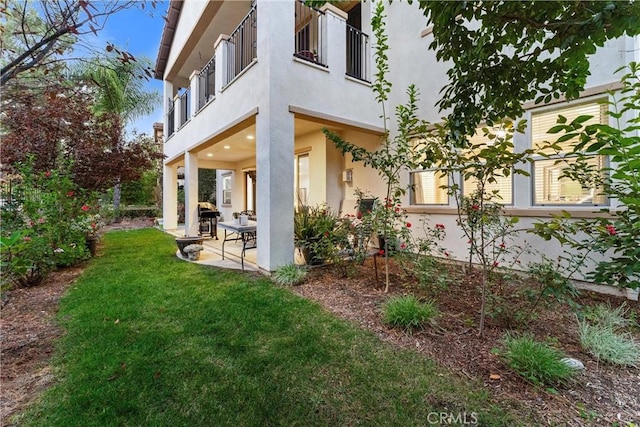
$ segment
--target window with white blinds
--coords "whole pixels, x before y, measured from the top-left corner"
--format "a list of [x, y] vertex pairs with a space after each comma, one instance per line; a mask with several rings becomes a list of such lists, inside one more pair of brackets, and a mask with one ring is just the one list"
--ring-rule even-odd
[[[485, 194], [490, 197], [491, 201], [495, 203], [507, 205], [512, 204], [512, 179], [513, 173], [508, 176], [495, 176], [495, 182], [487, 182], [485, 185]], [[494, 141], [486, 136], [480, 126], [469, 140], [471, 148], [470, 152], [478, 151], [485, 147], [494, 143]], [[469, 178], [462, 184], [463, 195], [468, 197], [478, 190], [478, 181], [474, 178]], [[512, 152], [512, 148], [508, 151]]]
[[418, 205], [449, 205], [449, 200], [446, 188], [448, 184], [448, 179], [447, 175], [435, 170], [425, 170], [410, 173], [411, 183], [411, 204]]
[[[512, 173], [508, 176], [495, 176], [496, 182], [487, 182], [484, 189], [486, 194], [492, 202], [499, 204], [510, 205], [512, 204]], [[476, 178], [469, 178], [463, 182], [463, 195], [467, 197], [471, 196], [474, 192], [478, 190], [478, 182]]]
[[[578, 182], [561, 176], [563, 171], [571, 163], [576, 161], [569, 157], [564, 157], [563, 154], [572, 152], [572, 146], [577, 142], [577, 137], [559, 144], [562, 149], [560, 155], [556, 155], [555, 150], [549, 149], [539, 150], [552, 157], [548, 158], [540, 157], [534, 161], [532, 179], [533, 187], [533, 204], [538, 205], [603, 205], [607, 203], [607, 199], [598, 188], [584, 188]], [[608, 122], [608, 108], [607, 104], [594, 101], [545, 112], [532, 114], [531, 126], [532, 138], [532, 148], [537, 149], [557, 140], [562, 134], [549, 134], [548, 130], [557, 124], [558, 115], [563, 115], [567, 120], [567, 124], [582, 115], [589, 115], [593, 117], [583, 124], [586, 125]], [[600, 169], [605, 166], [606, 158], [602, 156], [593, 156], [588, 162]], [[563, 161], [558, 160], [563, 157]]]
[[[561, 115], [567, 119], [568, 124], [578, 117], [586, 115], [593, 117], [584, 123], [584, 127], [591, 124], [605, 124], [608, 120], [608, 104], [595, 101], [587, 104], [580, 104], [573, 106], [532, 114], [532, 148], [537, 149], [546, 145], [546, 141], [551, 142], [555, 142], [563, 133], [549, 134], [548, 130], [557, 125], [558, 116]], [[577, 142], [576, 138], [558, 144], [563, 148], [563, 152], [570, 152], [573, 145]], [[556, 154], [550, 149], [540, 150], [546, 154]]]
[[294, 185], [295, 187], [294, 202], [295, 206], [303, 206], [308, 204], [310, 180], [310, 168], [309, 155], [307, 154], [296, 156], [295, 169], [295, 181]]

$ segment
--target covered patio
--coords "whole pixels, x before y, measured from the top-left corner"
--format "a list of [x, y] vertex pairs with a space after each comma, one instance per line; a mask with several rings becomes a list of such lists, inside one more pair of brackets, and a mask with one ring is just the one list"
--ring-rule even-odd
[[[230, 240], [225, 243], [224, 252], [224, 260], [222, 257], [222, 247], [224, 230], [218, 229], [219, 240], [204, 235], [202, 246], [204, 248], [200, 255], [200, 259], [196, 261], [189, 261], [204, 265], [213, 266], [222, 268], [242, 270], [241, 255], [243, 247], [241, 240], [236, 241]], [[253, 248], [245, 250], [244, 263], [244, 271], [258, 272], [257, 259], [257, 248]], [[185, 236], [184, 229], [184, 225], [180, 225], [177, 229], [163, 230], [174, 237], [181, 237]], [[294, 259], [297, 264], [304, 264], [304, 261], [297, 250], [294, 250]], [[176, 256], [180, 259], [187, 261], [187, 259], [182, 257], [176, 246]]]

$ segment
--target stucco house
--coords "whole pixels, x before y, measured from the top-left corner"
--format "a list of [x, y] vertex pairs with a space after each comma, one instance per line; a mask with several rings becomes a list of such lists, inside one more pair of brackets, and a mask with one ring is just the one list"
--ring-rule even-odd
[[[225, 219], [233, 212], [249, 209], [257, 211], [257, 267], [268, 272], [293, 260], [293, 214], [296, 203], [316, 204], [323, 202], [337, 210], [355, 202], [354, 190], [360, 188], [382, 197], [384, 187], [374, 170], [351, 162], [350, 156], [343, 156], [321, 131], [324, 126], [340, 134], [344, 139], [370, 149], [378, 148], [383, 130], [382, 112], [370, 87], [373, 69], [371, 22], [373, 2], [342, 2], [313, 9], [296, 0], [211, 1], [193, 0], [183, 2], [172, 0], [158, 55], [155, 77], [164, 81], [165, 117], [163, 225], [166, 230], [177, 228], [177, 167], [184, 167], [185, 213], [185, 234], [197, 234], [198, 168], [217, 169], [217, 205]], [[393, 84], [389, 107], [406, 102], [406, 87], [414, 83], [420, 91], [420, 115], [428, 121], [437, 122], [442, 115], [435, 106], [440, 89], [446, 84], [447, 65], [437, 61], [434, 52], [427, 49], [433, 38], [421, 12], [404, 1], [387, 4], [387, 31], [389, 38], [389, 79]], [[591, 75], [581, 99], [570, 102], [560, 99], [544, 105], [526, 105], [527, 131], [514, 137], [515, 149], [525, 149], [545, 139], [545, 133], [559, 113], [569, 117], [592, 113], [596, 120], [608, 120], [598, 101], [608, 96], [606, 92], [619, 86], [614, 70], [632, 61], [640, 61], [640, 38], [623, 37], [609, 42], [591, 58]], [[525, 226], [560, 209], [587, 216], [602, 206], [616, 207], [616, 201], [602, 199], [568, 181], [558, 181], [559, 170], [552, 160], [541, 158], [530, 166], [531, 176], [511, 176], [496, 183], [508, 213], [520, 216]], [[432, 170], [407, 170], [403, 178], [414, 186], [404, 202], [410, 217], [427, 213], [449, 230], [445, 243], [455, 258], [464, 259], [467, 253], [466, 242], [455, 230], [455, 205]], [[526, 236], [550, 257], [561, 253], [557, 245]], [[593, 162], [607, 161], [596, 157]]]

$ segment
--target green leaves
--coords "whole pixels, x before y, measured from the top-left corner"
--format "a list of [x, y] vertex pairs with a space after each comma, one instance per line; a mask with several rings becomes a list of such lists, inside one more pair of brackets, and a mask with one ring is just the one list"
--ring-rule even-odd
[[[562, 141], [577, 140], [559, 163], [566, 163], [561, 178], [568, 178], [576, 181], [586, 188], [596, 188], [611, 200], [617, 200], [618, 205], [612, 214], [605, 212], [598, 218], [575, 219], [565, 212], [546, 222], [535, 224], [534, 232], [546, 240], [555, 239], [575, 252], [581, 253], [585, 261], [593, 253], [599, 254], [600, 258], [594, 261], [596, 267], [591, 269], [587, 276], [590, 280], [615, 286], [635, 288], [640, 287], [640, 139], [634, 124], [640, 110], [640, 68], [637, 63], [632, 63], [626, 68], [627, 72], [622, 78], [623, 88], [611, 108], [616, 127], [605, 124], [584, 125], [589, 116], [581, 116], [566, 125], [566, 119], [561, 117], [558, 124], [550, 130], [562, 135], [550, 147], [557, 148]], [[598, 166], [593, 160], [597, 156], [608, 156], [611, 166]], [[631, 125], [626, 127], [619, 112], [623, 110], [631, 117]]]
[[568, 99], [576, 99], [582, 90], [590, 73], [588, 57], [607, 41], [625, 35], [633, 36], [640, 33], [640, 3], [632, 1], [611, 1], [549, 2], [529, 1], [507, 2], [439, 2], [420, 0], [418, 4], [433, 29], [433, 39], [429, 47], [440, 61], [451, 61], [452, 65], [448, 74], [451, 83], [446, 86], [437, 105], [442, 110], [450, 109], [451, 137], [464, 145], [465, 135], [472, 135], [476, 127], [483, 122], [499, 121], [504, 117], [521, 117], [523, 112], [522, 103], [535, 99], [535, 103], [549, 102], [563, 95]]

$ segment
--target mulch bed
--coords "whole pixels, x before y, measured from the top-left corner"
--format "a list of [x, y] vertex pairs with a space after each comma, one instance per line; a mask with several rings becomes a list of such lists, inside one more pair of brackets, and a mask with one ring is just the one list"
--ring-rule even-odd
[[[329, 311], [375, 333], [384, 341], [405, 348], [415, 350], [436, 361], [455, 375], [479, 381], [492, 395], [494, 401], [519, 413], [532, 413], [539, 424], [577, 426], [628, 425], [624, 422], [640, 421], [640, 368], [614, 367], [601, 363], [582, 351], [579, 345], [575, 316], [566, 305], [544, 305], [535, 319], [527, 323], [527, 330], [541, 340], [553, 340], [565, 353], [582, 361], [587, 369], [573, 382], [558, 388], [555, 394], [535, 386], [509, 370], [493, 352], [508, 329], [503, 320], [488, 318], [484, 338], [478, 337], [479, 295], [476, 275], [464, 276], [460, 281], [435, 291], [402, 284], [404, 280], [396, 267], [391, 267], [392, 286], [389, 295], [383, 292], [383, 278], [376, 284], [371, 260], [367, 260], [364, 265], [358, 266], [349, 278], [344, 278], [330, 267], [312, 268], [304, 284], [293, 288], [297, 294], [318, 302]], [[50, 385], [53, 378], [49, 363], [56, 339], [62, 334], [54, 319], [60, 298], [82, 272], [83, 266], [53, 272], [39, 287], [9, 291], [3, 295], [0, 324], [1, 370], [0, 418], [3, 426], [10, 425], [10, 417], [20, 412], [43, 390]], [[441, 313], [437, 325], [410, 334], [388, 327], [381, 322], [380, 307], [390, 295], [413, 293], [422, 298], [434, 298]], [[610, 304], [613, 308], [623, 303], [624, 299], [583, 292], [577, 301], [581, 304]], [[116, 223], [110, 229], [132, 229], [154, 225], [151, 220]], [[637, 302], [626, 301], [631, 311], [640, 319], [640, 308]], [[635, 338], [640, 338], [636, 327]]]
[[[623, 425], [631, 421], [640, 422], [640, 368], [616, 367], [599, 362], [580, 348], [576, 316], [567, 305], [543, 303], [535, 318], [514, 330], [531, 332], [539, 341], [550, 341], [571, 357], [581, 360], [587, 368], [570, 383], [556, 388], [556, 392], [537, 387], [510, 370], [492, 350], [500, 346], [503, 336], [510, 328], [503, 319], [487, 317], [484, 338], [478, 335], [480, 300], [478, 274], [463, 275], [458, 269], [457, 275], [463, 280], [440, 289], [426, 289], [402, 284], [404, 279], [391, 259], [391, 287], [389, 295], [384, 293], [383, 276], [376, 285], [372, 264], [369, 260], [348, 278], [344, 278], [329, 266], [311, 270], [305, 283], [294, 288], [294, 292], [319, 303], [331, 312], [373, 332], [384, 341], [408, 349], [415, 350], [436, 361], [456, 375], [481, 382], [499, 405], [510, 407], [517, 413], [531, 413], [540, 425], [582, 426]], [[436, 326], [408, 333], [387, 327], [381, 320], [381, 306], [391, 295], [416, 294], [419, 298], [434, 299], [441, 313]], [[608, 304], [615, 308], [624, 303], [640, 318], [640, 308], [637, 302], [583, 291], [576, 301], [582, 305]], [[640, 341], [640, 335], [636, 327], [635, 338]]]

